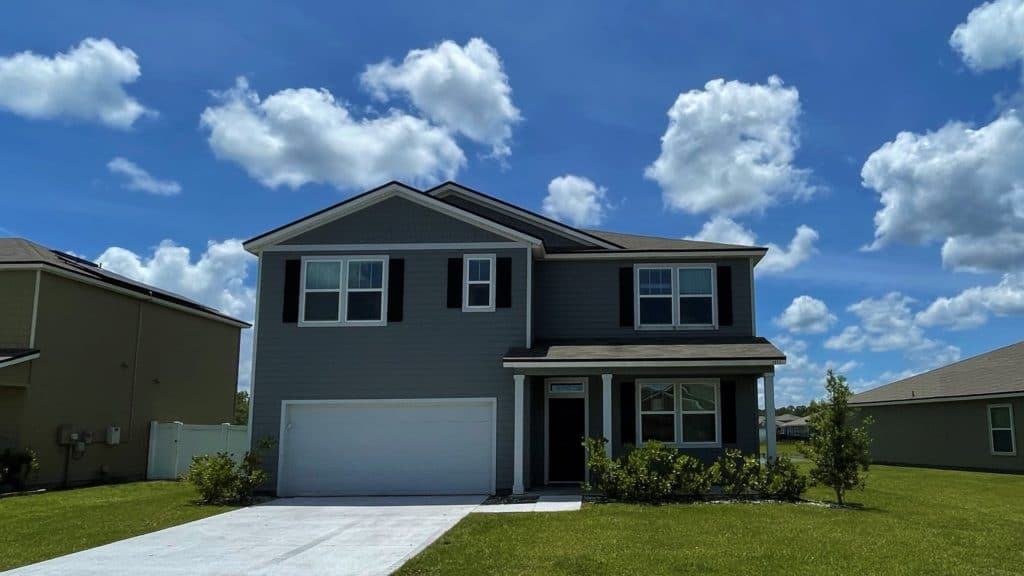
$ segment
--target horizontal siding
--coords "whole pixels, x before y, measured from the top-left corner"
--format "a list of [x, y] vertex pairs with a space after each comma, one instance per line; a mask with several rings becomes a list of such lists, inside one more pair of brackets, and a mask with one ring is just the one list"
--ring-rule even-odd
[[[263, 253], [262, 262], [254, 392], [253, 439], [279, 437], [281, 400], [292, 399], [416, 398], [433, 397], [497, 397], [497, 488], [511, 489], [513, 437], [513, 372], [501, 367], [501, 358], [510, 347], [525, 343], [526, 248], [486, 252], [512, 257], [512, 307], [488, 313], [467, 313], [446, 307], [447, 258], [463, 256], [461, 251], [393, 251], [389, 257], [405, 259], [404, 321], [380, 327], [302, 327], [281, 322], [285, 260], [301, 256], [295, 254]], [[269, 473], [276, 479], [277, 455], [276, 450], [265, 459]]]
[[36, 271], [2, 271], [0, 275], [0, 348], [20, 348], [29, 346], [31, 327]]
[[620, 267], [632, 267], [636, 261], [540, 261], [535, 264], [535, 306], [534, 313], [536, 338], [557, 340], [594, 338], [599, 339], [691, 338], [724, 337], [746, 337], [754, 335], [752, 318], [749, 261], [745, 259], [721, 259], [708, 261], [721, 266], [732, 267], [733, 326], [721, 326], [718, 330], [639, 331], [619, 325], [619, 295], [618, 272]]

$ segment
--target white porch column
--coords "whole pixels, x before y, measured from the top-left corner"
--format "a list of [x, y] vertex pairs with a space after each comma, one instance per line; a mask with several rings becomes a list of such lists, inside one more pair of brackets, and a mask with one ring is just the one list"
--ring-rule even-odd
[[612, 374], [602, 374], [602, 411], [603, 419], [602, 434], [606, 441], [606, 455], [610, 458], [612, 455]]
[[522, 494], [524, 490], [523, 474], [524, 460], [524, 411], [525, 375], [517, 374], [514, 377], [514, 465], [513, 494]]
[[766, 457], [768, 462], [774, 461], [776, 457], [776, 438], [774, 386], [774, 372], [768, 372], [763, 374], [764, 386], [765, 418], [766, 440]]

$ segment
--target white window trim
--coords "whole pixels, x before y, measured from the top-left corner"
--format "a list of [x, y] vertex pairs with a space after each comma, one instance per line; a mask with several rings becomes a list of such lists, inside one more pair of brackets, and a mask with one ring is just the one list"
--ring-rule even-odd
[[[492, 254], [464, 254], [463, 259], [462, 312], [493, 312], [496, 308], [495, 304], [496, 290], [496, 255]], [[486, 306], [469, 306], [469, 289], [470, 285], [481, 285], [486, 283], [489, 287], [489, 304]], [[469, 274], [470, 262], [476, 260], [484, 260], [489, 262], [489, 266], [490, 272], [488, 281], [470, 281]]]
[[[635, 384], [636, 392], [636, 446], [644, 446], [642, 431], [642, 414], [668, 414], [668, 412], [650, 412], [642, 410], [641, 389], [643, 384], [673, 384], [674, 422], [674, 441], [664, 445], [680, 448], [720, 448], [722, 444], [721, 426], [722, 422], [721, 414], [722, 410], [720, 390], [720, 379], [714, 378], [645, 378], [636, 380]], [[715, 386], [715, 411], [682, 411], [681, 402], [680, 386], [687, 384], [702, 384]], [[682, 421], [686, 414], [715, 414], [715, 442], [686, 442], [683, 437], [682, 426]]]
[[[665, 264], [642, 263], [634, 265], [634, 330], [718, 330], [718, 326], [717, 263], [685, 263]], [[711, 292], [712, 322], [708, 324], [680, 324], [680, 318], [679, 299], [684, 297], [693, 298], [707, 298], [707, 295], [681, 295], [679, 291], [678, 270], [692, 268], [705, 268], [711, 271]], [[672, 297], [672, 324], [642, 324], [640, 314], [640, 301], [641, 297], [654, 298], [665, 298], [665, 295], [651, 296], [641, 296], [639, 273], [641, 269], [671, 269]]]
[[[1017, 452], [1016, 447], [1016, 438], [1014, 417], [1012, 404], [1008, 403], [1002, 403], [998, 404], [987, 404], [988, 432], [991, 456], [1016, 456]], [[993, 432], [998, 430], [1000, 431], [1007, 430], [1010, 432], [1011, 440], [1011, 452], [1000, 452], [995, 450]], [[1010, 427], [993, 428], [993, 424], [991, 414], [993, 408], [1006, 408], [1009, 412]]]
[[[348, 255], [344, 256], [334, 255], [323, 255], [321, 256], [305, 256], [301, 258], [302, 264], [300, 283], [299, 317], [297, 325], [301, 327], [375, 326], [387, 326], [389, 255]], [[348, 320], [348, 294], [350, 290], [347, 285], [348, 279], [348, 262], [364, 262], [366, 261], [378, 261], [382, 263], [382, 285], [380, 289], [351, 289], [352, 292], [381, 292], [381, 320]], [[338, 320], [305, 320], [305, 297], [307, 292], [335, 292], [339, 294], [339, 301]], [[338, 262], [340, 266], [340, 283], [338, 289], [306, 289], [307, 262]]]

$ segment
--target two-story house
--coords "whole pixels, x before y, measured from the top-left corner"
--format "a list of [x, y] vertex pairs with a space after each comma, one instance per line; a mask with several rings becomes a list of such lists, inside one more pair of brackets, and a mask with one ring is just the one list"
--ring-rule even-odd
[[[773, 344], [756, 336], [753, 269], [767, 251], [763, 248], [576, 229], [451, 182], [423, 192], [394, 181], [249, 240], [244, 247], [259, 257], [258, 302], [254, 343], [252, 439], [276, 438], [278, 447], [266, 458], [272, 488], [280, 495], [419, 494], [522, 492], [525, 488], [585, 480], [584, 436], [605, 437], [611, 455], [654, 438], [708, 461], [730, 447], [757, 454], [758, 379], [763, 379], [768, 420], [774, 421], [773, 369], [786, 358]], [[774, 455], [774, 438], [769, 438], [769, 457]]]

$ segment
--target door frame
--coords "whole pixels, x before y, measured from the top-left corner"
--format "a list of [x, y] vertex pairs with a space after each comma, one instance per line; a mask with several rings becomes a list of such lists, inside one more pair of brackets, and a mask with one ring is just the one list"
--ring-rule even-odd
[[275, 495], [281, 497], [281, 487], [285, 462], [285, 434], [289, 430], [286, 420], [289, 406], [317, 404], [338, 405], [399, 405], [462, 404], [481, 404], [490, 406], [491, 420], [491, 463], [490, 472], [491, 494], [496, 493], [497, 465], [497, 397], [434, 397], [430, 398], [369, 398], [347, 399], [286, 399], [281, 401], [278, 443], [278, 457], [276, 465]]
[[[550, 377], [544, 379], [544, 484], [576, 484], [576, 482], [568, 481], [560, 481], [550, 482], [549, 477], [549, 432], [550, 410], [549, 401], [550, 397], [561, 398], [582, 398], [584, 402], [584, 424], [583, 437], [587, 438], [589, 430], [589, 376], [576, 376], [574, 377]], [[582, 384], [583, 392], [562, 392], [550, 393], [551, 384]], [[584, 451], [584, 481], [589, 481], [589, 469], [587, 465], [588, 457]]]

